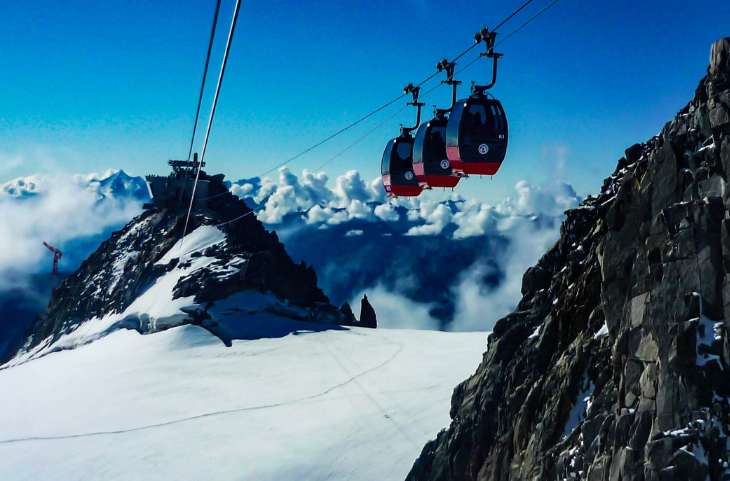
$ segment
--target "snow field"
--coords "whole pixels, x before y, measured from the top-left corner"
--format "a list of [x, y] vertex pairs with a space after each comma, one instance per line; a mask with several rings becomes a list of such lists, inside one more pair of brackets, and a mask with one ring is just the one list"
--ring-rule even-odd
[[4, 393], [0, 418], [0, 477], [4, 480], [200, 480], [402, 480], [425, 443], [447, 424], [451, 393], [455, 385], [474, 371], [486, 346], [486, 334], [395, 330], [341, 329], [308, 331], [317, 325], [292, 322], [292, 335], [248, 341], [235, 340], [230, 349], [201, 327], [184, 326], [145, 336], [124, 329], [73, 350], [56, 352], [30, 362], [0, 371], [0, 392]]

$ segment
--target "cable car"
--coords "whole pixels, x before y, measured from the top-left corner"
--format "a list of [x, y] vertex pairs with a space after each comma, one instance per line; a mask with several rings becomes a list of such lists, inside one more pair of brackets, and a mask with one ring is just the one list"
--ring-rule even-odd
[[413, 170], [421, 188], [441, 187], [452, 188], [458, 184], [460, 177], [455, 174], [446, 154], [446, 136], [447, 118], [443, 114], [420, 126], [416, 134], [413, 153]]
[[414, 137], [410, 133], [420, 125], [421, 108], [425, 104], [418, 102], [419, 87], [409, 84], [404, 89], [404, 94], [412, 93], [413, 99], [408, 105], [417, 106], [417, 119], [414, 127], [401, 127], [401, 132], [399, 136], [391, 140], [386, 144], [381, 163], [381, 171], [384, 188], [389, 197], [409, 196], [411, 197], [420, 195], [422, 189], [414, 173], [413, 158]]
[[495, 33], [484, 31], [476, 35], [477, 40], [485, 40], [489, 50], [483, 55], [493, 59], [492, 81], [487, 85], [473, 85], [471, 96], [456, 103], [449, 116], [446, 132], [446, 143], [447, 157], [455, 172], [459, 174], [477, 174], [492, 175], [497, 172], [506, 155], [508, 140], [508, 123], [504, 109], [498, 100], [486, 92], [496, 83], [498, 58], [502, 55], [493, 51]]
[[446, 70], [447, 79], [443, 82], [452, 86], [452, 98], [451, 107], [447, 109], [436, 109], [434, 119], [420, 126], [415, 137], [413, 157], [413, 166], [415, 174], [420, 186], [425, 189], [434, 187], [453, 188], [458, 184], [460, 178], [453, 170], [450, 162], [447, 157], [446, 148], [446, 133], [448, 119], [447, 115], [452, 109], [456, 101], [456, 89], [461, 82], [453, 79], [455, 63], [444, 59], [437, 66], [438, 71]]
[[408, 132], [404, 132], [400, 136], [389, 141], [385, 149], [382, 160], [381, 169], [382, 178], [385, 190], [388, 195], [392, 197], [405, 196], [419, 196], [422, 190], [413, 170], [413, 151], [414, 139]]
[[500, 102], [487, 94], [477, 93], [459, 102], [455, 107], [450, 115], [446, 131], [446, 145], [447, 157], [456, 173], [493, 175], [497, 172], [506, 155], [508, 139], [508, 125], [504, 110]]

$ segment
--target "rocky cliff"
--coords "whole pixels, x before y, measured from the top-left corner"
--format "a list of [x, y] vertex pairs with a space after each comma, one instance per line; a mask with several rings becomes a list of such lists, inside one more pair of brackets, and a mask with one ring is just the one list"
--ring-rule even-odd
[[730, 38], [713, 44], [709, 70], [698, 86], [693, 100], [652, 139], [630, 147], [598, 194], [585, 200], [579, 208], [567, 212], [558, 243], [523, 277], [522, 299], [516, 311], [497, 322], [482, 362], [473, 376], [454, 389], [450, 427], [425, 446], [407, 480], [633, 480], [730, 480], [730, 397], [730, 191], [726, 188], [730, 172]]
[[161, 208], [152, 206], [107, 240], [72, 274], [54, 291], [47, 310], [29, 330], [22, 352], [32, 355], [88, 342], [118, 328], [133, 328], [145, 334], [188, 323], [201, 324], [227, 342], [236, 337], [245, 320], [262, 324], [270, 317], [351, 325], [355, 320], [348, 305], [338, 310], [317, 286], [316, 274], [310, 267], [292, 261], [275, 234], [266, 230], [245, 203], [229, 193], [220, 176], [208, 177], [211, 188], [202, 208], [195, 209], [188, 228], [188, 235], [181, 240], [187, 206]]

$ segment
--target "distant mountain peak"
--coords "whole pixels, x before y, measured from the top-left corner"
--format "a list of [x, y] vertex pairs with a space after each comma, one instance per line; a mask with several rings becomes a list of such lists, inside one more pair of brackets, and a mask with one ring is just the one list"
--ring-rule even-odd
[[121, 169], [110, 169], [101, 174], [96, 173], [72, 175], [36, 174], [10, 180], [0, 185], [0, 193], [15, 199], [31, 198], [45, 194], [52, 188], [54, 183], [68, 183], [95, 194], [101, 199], [132, 200], [146, 203], [150, 198], [150, 192], [143, 177], [131, 176]]

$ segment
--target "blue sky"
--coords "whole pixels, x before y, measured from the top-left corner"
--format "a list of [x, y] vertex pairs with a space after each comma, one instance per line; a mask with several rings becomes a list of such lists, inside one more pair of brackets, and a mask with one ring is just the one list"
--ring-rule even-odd
[[[71, 172], [99, 171], [114, 166], [135, 174], [166, 172], [166, 160], [186, 155], [214, 0], [146, 2], [130, 0], [41, 2], [2, 2], [0, 104], [0, 180], [41, 171], [64, 169]], [[503, 101], [512, 125], [507, 161], [495, 179], [470, 179], [461, 186], [464, 195], [496, 200], [508, 192], [519, 178], [541, 183], [561, 179], [572, 183], [580, 194], [596, 190], [626, 146], [652, 136], [689, 99], [705, 70], [711, 41], [730, 33], [730, 2], [715, 1], [625, 1], [604, 2], [561, 0], [555, 7], [503, 45], [504, 60], [495, 94]], [[496, 0], [488, 2], [417, 0], [361, 0], [341, 1], [245, 0], [208, 151], [209, 170], [235, 178], [257, 175], [398, 94], [403, 85], [429, 75], [438, 60], [464, 49], [480, 26], [497, 22], [521, 2], [517, 0]], [[410, 117], [403, 114], [324, 169], [332, 176], [357, 168], [367, 179], [377, 175], [383, 146]], [[291, 164], [294, 171], [317, 166], [373, 126], [369, 122]], [[218, 44], [223, 45], [233, 0], [224, 0]], [[464, 74], [465, 84], [486, 77], [487, 64], [477, 64]], [[528, 12], [502, 27], [505, 35], [527, 18]], [[443, 88], [428, 101], [447, 102], [448, 92]], [[213, 59], [215, 77], [221, 49]], [[536, 0], [531, 13], [548, 1]]]

